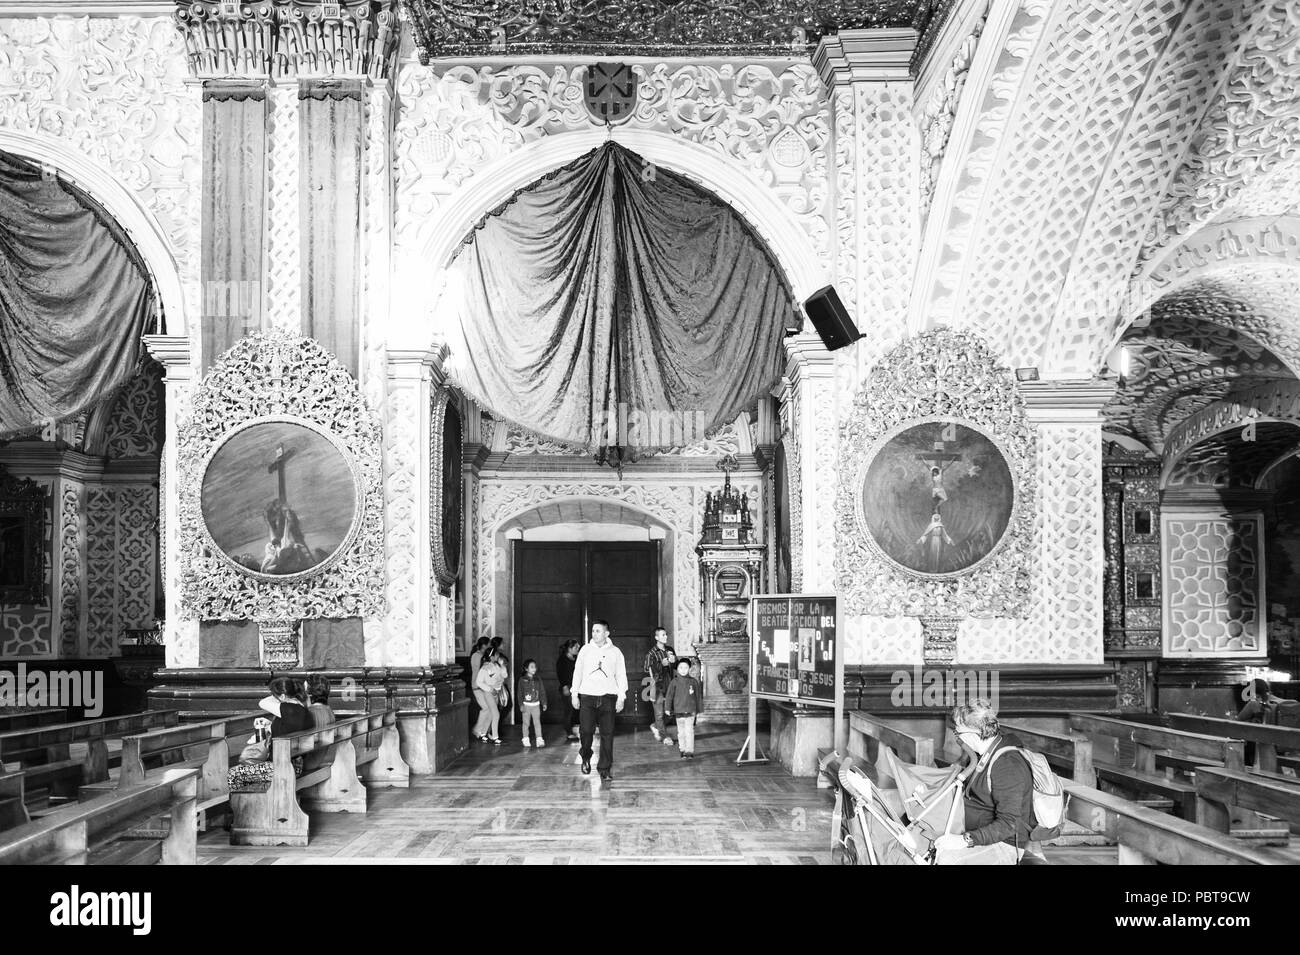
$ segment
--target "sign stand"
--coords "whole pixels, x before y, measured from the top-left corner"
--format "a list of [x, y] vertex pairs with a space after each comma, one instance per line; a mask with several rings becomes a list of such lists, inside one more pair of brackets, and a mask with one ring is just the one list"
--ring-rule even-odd
[[748, 718], [748, 736], [739, 753], [736, 760], [736, 765], [749, 764], [758, 764], [770, 762], [767, 756], [758, 745], [757, 720], [757, 699], [751, 694], [749, 699]]

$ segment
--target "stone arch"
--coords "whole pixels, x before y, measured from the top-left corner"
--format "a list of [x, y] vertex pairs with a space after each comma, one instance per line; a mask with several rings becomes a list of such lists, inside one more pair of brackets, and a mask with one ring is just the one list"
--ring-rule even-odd
[[[615, 126], [608, 137], [657, 165], [687, 177], [735, 209], [765, 242], [790, 285], [797, 304], [830, 281], [830, 272], [814, 251], [808, 235], [779, 197], [766, 185], [742, 167], [712, 150], [671, 134]], [[458, 246], [485, 214], [547, 173], [600, 146], [608, 138], [600, 128], [545, 136], [484, 167], [442, 204], [423, 244], [402, 267], [411, 277], [411, 286], [430, 287], [417, 279], [421, 271], [436, 267], [439, 281]], [[438, 288], [430, 298], [437, 299]]]
[[640, 516], [648, 529], [662, 534], [660, 578], [660, 611], [675, 638], [689, 642], [697, 627], [700, 582], [694, 572], [695, 498], [690, 488], [628, 484], [616, 485], [588, 482], [559, 485], [517, 482], [489, 481], [481, 490], [473, 561], [476, 578], [475, 631], [479, 636], [509, 636], [513, 629], [513, 567], [509, 559], [508, 532], [525, 515], [543, 508], [573, 504], [616, 506], [626, 516]]
[[1269, 423], [1282, 423], [1300, 426], [1300, 382], [1287, 381], [1253, 387], [1216, 402], [1184, 419], [1170, 433], [1166, 441], [1159, 485], [1164, 488], [1178, 463], [1185, 455], [1202, 442], [1234, 429]]
[[1161, 300], [1206, 279], [1243, 269], [1258, 269], [1272, 274], [1281, 269], [1294, 269], [1300, 279], [1300, 215], [1241, 219], [1211, 224], [1187, 236], [1148, 261], [1130, 281], [1118, 316], [1101, 353], [1103, 359], [1116, 347], [1132, 325]]
[[0, 149], [56, 169], [60, 175], [88, 193], [127, 233], [148, 270], [171, 335], [186, 335], [190, 326], [190, 317], [187, 313], [178, 263], [158, 221], [133, 192], [127, 188], [111, 173], [65, 142], [43, 134], [33, 134], [0, 127]]

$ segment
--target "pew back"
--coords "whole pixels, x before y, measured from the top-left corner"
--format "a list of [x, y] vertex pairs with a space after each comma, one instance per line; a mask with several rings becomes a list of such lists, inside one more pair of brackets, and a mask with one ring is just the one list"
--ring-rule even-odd
[[94, 860], [94, 852], [119, 837], [127, 836], [142, 823], [161, 814], [169, 816], [167, 828], [160, 834], [159, 860], [165, 864], [195, 864], [197, 857], [195, 802], [197, 787], [197, 770], [169, 770], [144, 783], [104, 795], [90, 801], [62, 807], [37, 820], [8, 831], [0, 838], [0, 865], [27, 864], [83, 864]]
[[903, 760], [917, 765], [931, 767], [935, 765], [934, 742], [931, 738], [910, 733], [894, 723], [861, 711], [852, 711], [849, 720], [849, 753], [857, 757], [874, 762], [877, 754], [871, 751], [874, 747], [873, 742], [890, 747]]
[[1000, 721], [1002, 728], [1019, 737], [1023, 745], [1030, 750], [1042, 753], [1053, 767], [1066, 771], [1074, 781], [1091, 787], [1096, 785], [1096, 775], [1093, 765], [1093, 748], [1091, 740], [1085, 736], [1065, 734], [1036, 729], [1016, 723]]
[[1232, 806], [1285, 820], [1293, 831], [1300, 831], [1300, 785], [1293, 781], [1285, 781], [1275, 776], [1268, 778], [1251, 773], [1237, 772], [1215, 767], [1204, 767], [1197, 770], [1195, 780], [1198, 798], [1198, 823], [1221, 832], [1229, 832]]
[[65, 722], [67, 713], [66, 709], [55, 707], [46, 707], [0, 712], [0, 732], [5, 732], [33, 727]]
[[1250, 723], [1183, 713], [1172, 713], [1167, 715], [1171, 726], [1180, 730], [1252, 742], [1255, 746], [1255, 765], [1265, 772], [1278, 772], [1278, 751], [1300, 751], [1300, 729], [1271, 725]]

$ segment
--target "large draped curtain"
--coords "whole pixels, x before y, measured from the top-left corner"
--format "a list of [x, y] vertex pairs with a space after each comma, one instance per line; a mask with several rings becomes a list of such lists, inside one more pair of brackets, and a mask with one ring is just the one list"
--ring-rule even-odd
[[137, 370], [141, 334], [146, 331], [154, 311], [151, 285], [144, 268], [124, 232], [79, 189], [56, 179], [43, 180], [39, 166], [0, 152], [0, 437], [29, 430], [46, 422], [68, 418], [84, 411], [127, 382]]
[[795, 315], [790, 293], [767, 248], [733, 209], [680, 175], [654, 166], [618, 144], [608, 143], [529, 186], [485, 218], [467, 239], [450, 270], [448, 301], [460, 309], [459, 320], [450, 322], [451, 372], [459, 386], [492, 412], [551, 439], [594, 447], [612, 443], [607, 425], [618, 412], [685, 416], [706, 430], [729, 420], [773, 386], [782, 368], [781, 339]]

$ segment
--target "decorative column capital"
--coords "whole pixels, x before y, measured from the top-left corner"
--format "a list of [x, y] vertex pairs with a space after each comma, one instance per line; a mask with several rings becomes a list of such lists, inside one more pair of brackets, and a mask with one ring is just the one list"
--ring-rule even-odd
[[1018, 389], [1025, 403], [1027, 416], [1033, 423], [1069, 423], [1096, 424], [1102, 421], [1101, 410], [1114, 396], [1118, 387], [1116, 381], [1092, 379], [1073, 381], [1040, 381], [1019, 383]]
[[813, 63], [824, 83], [830, 89], [858, 82], [906, 81], [911, 79], [911, 61], [918, 39], [916, 31], [910, 28], [884, 28], [840, 30], [837, 34], [822, 37], [813, 54]]
[[143, 335], [142, 340], [151, 357], [164, 367], [165, 377], [169, 379], [188, 378], [192, 376], [192, 347], [188, 336], [180, 335]]
[[424, 348], [387, 348], [388, 376], [390, 380], [426, 378], [434, 385], [440, 387], [446, 383], [445, 363], [449, 353], [449, 347], [443, 343], [436, 343]]
[[784, 344], [787, 356], [786, 375], [792, 387], [797, 387], [801, 380], [834, 377], [834, 357], [825, 347], [818, 336], [814, 334], [798, 334], [785, 339]]

